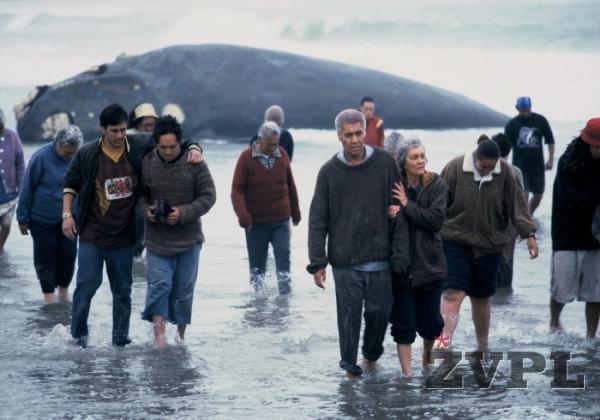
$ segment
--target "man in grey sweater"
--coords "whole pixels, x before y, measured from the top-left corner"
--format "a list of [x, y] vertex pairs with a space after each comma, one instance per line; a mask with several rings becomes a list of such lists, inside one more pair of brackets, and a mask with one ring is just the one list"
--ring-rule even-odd
[[215, 185], [205, 162], [191, 166], [185, 160], [186, 151], [181, 148], [182, 135], [181, 126], [173, 116], [164, 116], [157, 120], [153, 136], [157, 148], [145, 156], [142, 162], [142, 195], [139, 201], [138, 211], [146, 218], [147, 277], [148, 285], [145, 308], [141, 318], [154, 323], [155, 343], [159, 348], [166, 344], [165, 331], [165, 321], [169, 321], [177, 325], [176, 342], [183, 342], [186, 326], [191, 323], [191, 317], [194, 287], [197, 275], [200, 250], [204, 239], [200, 217], [207, 213], [216, 201]]
[[391, 202], [391, 189], [398, 176], [394, 161], [386, 151], [365, 145], [366, 122], [363, 114], [356, 110], [348, 109], [340, 113], [335, 120], [336, 130], [343, 149], [324, 164], [319, 172], [310, 210], [308, 243], [310, 263], [306, 270], [312, 274], [316, 285], [321, 288], [325, 288], [327, 264], [331, 264], [335, 284], [341, 359], [340, 367], [346, 370], [349, 376], [359, 376], [363, 370], [356, 364], [361, 326], [361, 316], [364, 308], [365, 327], [362, 352], [367, 365], [377, 360], [383, 352], [383, 343], [392, 305], [392, 297], [390, 263], [390, 232], [393, 224], [387, 216], [387, 209]]

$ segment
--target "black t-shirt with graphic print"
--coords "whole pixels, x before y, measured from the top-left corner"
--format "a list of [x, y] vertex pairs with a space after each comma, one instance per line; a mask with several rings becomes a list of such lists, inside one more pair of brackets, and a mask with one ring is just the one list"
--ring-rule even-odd
[[127, 152], [123, 153], [116, 163], [107, 156], [104, 152], [100, 151], [97, 158], [97, 167], [95, 179], [95, 190], [92, 195], [91, 204], [89, 208], [88, 220], [83, 230], [80, 234], [80, 241], [108, 249], [115, 249], [132, 246], [134, 238], [134, 224], [132, 223], [136, 200], [135, 192], [137, 188], [138, 180], [133, 166], [128, 158]]
[[525, 118], [518, 116], [514, 117], [508, 122], [505, 128], [505, 133], [508, 137], [511, 143], [513, 150], [513, 164], [521, 169], [528, 176], [543, 175], [545, 168], [542, 138], [546, 144], [554, 144], [554, 138], [551, 129], [547, 120], [544, 116], [536, 113], [532, 113], [529, 117]]

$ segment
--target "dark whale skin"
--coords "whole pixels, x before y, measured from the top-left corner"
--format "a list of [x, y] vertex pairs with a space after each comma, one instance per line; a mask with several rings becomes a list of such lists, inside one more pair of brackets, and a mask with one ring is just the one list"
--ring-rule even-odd
[[137, 56], [126, 56], [53, 85], [39, 87], [36, 97], [16, 107], [17, 128], [22, 141], [31, 143], [49, 141], [57, 129], [42, 129], [43, 122], [51, 115], [62, 112], [69, 117], [70, 122], [80, 127], [87, 142], [100, 136], [98, 114], [108, 103], [119, 102], [128, 111], [139, 102], [152, 102], [159, 113], [167, 103], [177, 104], [186, 116], [182, 126], [187, 137], [246, 139], [255, 133], [262, 120], [265, 108], [273, 104], [280, 104], [286, 112], [286, 126], [292, 128], [333, 129], [335, 115], [345, 108], [356, 108], [361, 98], [368, 95], [375, 99], [378, 111], [388, 128], [411, 129], [453, 129], [503, 126], [508, 117], [466, 97], [442, 89], [389, 74], [357, 66], [276, 51], [228, 45], [179, 45], [156, 50]]

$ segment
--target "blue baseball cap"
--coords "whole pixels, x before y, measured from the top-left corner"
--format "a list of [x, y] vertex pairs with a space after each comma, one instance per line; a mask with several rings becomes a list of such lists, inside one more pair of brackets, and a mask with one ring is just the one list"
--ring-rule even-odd
[[521, 110], [530, 109], [531, 107], [531, 98], [527, 96], [517, 97], [516, 106], [515, 104], [516, 109], [520, 111]]

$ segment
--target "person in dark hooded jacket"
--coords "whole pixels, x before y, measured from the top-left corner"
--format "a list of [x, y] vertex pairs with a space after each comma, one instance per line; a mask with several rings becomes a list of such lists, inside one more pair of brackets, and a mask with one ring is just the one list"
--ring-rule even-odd
[[[440, 311], [440, 304], [443, 281], [446, 277], [446, 264], [439, 232], [445, 219], [448, 190], [445, 181], [438, 175], [425, 169], [427, 160], [424, 147], [418, 139], [406, 139], [399, 143], [397, 160], [401, 175], [401, 182], [395, 184], [394, 197], [400, 204], [399, 208], [390, 208], [391, 215], [398, 211], [397, 217], [404, 216], [409, 225], [409, 238], [400, 230], [395, 231], [392, 247], [393, 289], [394, 303], [391, 315], [391, 333], [396, 343], [402, 373], [406, 376], [411, 376], [411, 345], [415, 340], [417, 331], [424, 341], [423, 350], [423, 365], [431, 364], [431, 350], [435, 340], [443, 329], [444, 323]], [[402, 265], [396, 268], [395, 261], [403, 255], [408, 245], [410, 252], [410, 266], [407, 272], [401, 272]]]
[[600, 241], [594, 235], [594, 218], [600, 207], [600, 134], [600, 117], [589, 120], [581, 134], [571, 142], [559, 161], [554, 185], [552, 215], [552, 248], [551, 291], [550, 310], [551, 314], [550, 331], [554, 332], [562, 329], [559, 319], [562, 310], [566, 304], [576, 299], [587, 303], [585, 309], [588, 338], [594, 338], [597, 331], [600, 314]]

